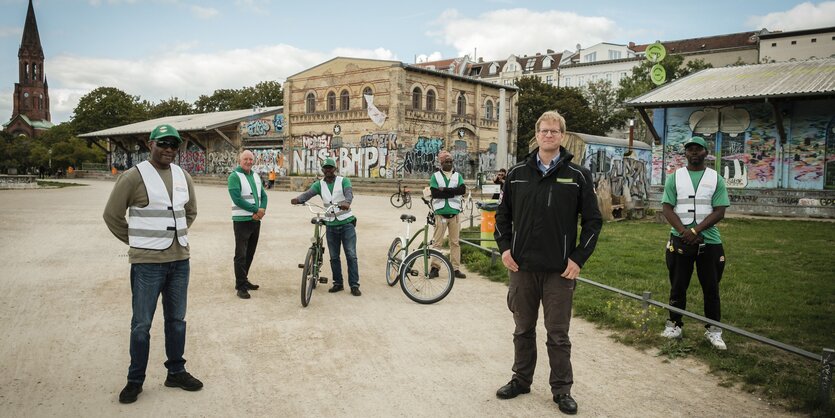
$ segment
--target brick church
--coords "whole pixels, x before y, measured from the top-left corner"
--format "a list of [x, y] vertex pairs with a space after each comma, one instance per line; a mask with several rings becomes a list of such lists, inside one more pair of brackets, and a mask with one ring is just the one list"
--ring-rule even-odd
[[13, 112], [10, 120], [2, 125], [4, 130], [16, 136], [25, 135], [34, 138], [55, 125], [51, 121], [48, 88], [48, 84], [44, 69], [44, 54], [41, 44], [35, 15], [32, 0], [30, 0], [28, 6], [24, 29], [18, 54], [19, 62], [19, 82], [15, 84], [13, 103]]

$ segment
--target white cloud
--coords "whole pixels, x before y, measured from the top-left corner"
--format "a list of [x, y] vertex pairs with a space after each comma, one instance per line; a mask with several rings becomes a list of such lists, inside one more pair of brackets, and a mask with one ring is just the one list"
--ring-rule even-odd
[[771, 31], [777, 30], [786, 31], [827, 27], [831, 26], [835, 26], [835, 1], [827, 1], [816, 4], [809, 2], [802, 3], [787, 11], [770, 13], [763, 16], [752, 16], [747, 21], [748, 26], [754, 29], [766, 28]]
[[[391, 60], [398, 59], [392, 51], [382, 48], [371, 50], [340, 48], [327, 52], [303, 50], [284, 44], [229, 50], [211, 54], [190, 52], [186, 50], [170, 51], [134, 60], [128, 60], [62, 55], [49, 59], [50, 102], [53, 122], [58, 123], [69, 120], [80, 98], [94, 89], [101, 86], [115, 87], [127, 93], [155, 103], [174, 96], [193, 103], [202, 94], [210, 95], [217, 89], [226, 88], [235, 89], [254, 85], [261, 81], [270, 80], [284, 81], [286, 77], [326, 61], [336, 56], [343, 56]], [[0, 97], [0, 119], [7, 119], [12, 113], [11, 90]]]
[[443, 56], [441, 52], [436, 51], [428, 55], [424, 54], [421, 54], [417, 55], [416, 60], [417, 63], [437, 61], [443, 59]]
[[246, 9], [259, 14], [269, 14], [271, 4], [271, 0], [235, 0], [235, 4], [239, 7]]
[[0, 27], [0, 38], [9, 37], [13, 37], [22, 36], [23, 28], [21, 27]]
[[195, 5], [191, 5], [190, 8], [192, 14], [201, 19], [209, 19], [219, 15], [219, 11], [213, 8], [207, 7], [203, 7]]
[[498, 60], [507, 58], [511, 54], [531, 54], [552, 49], [556, 51], [573, 50], [578, 42], [586, 47], [618, 37], [619, 29], [614, 21], [605, 17], [583, 16], [570, 12], [564, 12], [555, 10], [539, 12], [521, 8], [489, 11], [473, 19], [462, 15], [455, 8], [444, 11], [434, 24], [441, 27], [436, 31], [430, 31], [428, 35], [438, 39], [441, 43], [455, 47], [459, 56], [468, 55], [472, 56], [476, 49], [478, 56], [488, 60]]

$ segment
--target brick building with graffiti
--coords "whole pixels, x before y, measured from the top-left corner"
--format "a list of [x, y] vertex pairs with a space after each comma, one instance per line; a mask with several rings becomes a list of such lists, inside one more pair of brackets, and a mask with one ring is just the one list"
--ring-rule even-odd
[[149, 154], [148, 139], [150, 133], [158, 124], [169, 124], [178, 129], [184, 141], [178, 152], [176, 163], [194, 175], [210, 175], [227, 176], [237, 165], [237, 156], [241, 149], [251, 149], [256, 157], [254, 168], [259, 172], [265, 173], [274, 168], [280, 174], [286, 174], [283, 149], [285, 140], [282, 107], [262, 108], [165, 117], [79, 135], [106, 150], [109, 165], [121, 171], [129, 168], [147, 159]]
[[515, 152], [517, 89], [457, 75], [392, 61], [338, 57], [289, 77], [283, 87], [287, 158], [284, 167], [292, 174], [318, 174], [320, 161], [328, 157], [336, 159], [339, 172], [346, 176], [390, 178], [405, 177], [427, 177], [436, 168], [436, 156], [440, 150], [449, 150], [454, 156], [456, 169], [470, 180], [479, 175], [492, 176], [497, 169], [512, 162], [506, 159]]
[[709, 159], [728, 185], [732, 204], [731, 211], [758, 214], [794, 216], [835, 217], [835, 58], [706, 69], [656, 89], [627, 103], [641, 113], [656, 141], [653, 158], [652, 183], [658, 189], [672, 172], [685, 164], [681, 146], [693, 135], [705, 137], [709, 146]]

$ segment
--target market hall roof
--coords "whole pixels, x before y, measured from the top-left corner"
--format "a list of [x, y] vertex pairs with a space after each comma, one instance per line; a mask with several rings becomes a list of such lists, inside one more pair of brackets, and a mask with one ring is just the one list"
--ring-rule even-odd
[[653, 90], [643, 95], [625, 102], [627, 106], [642, 108], [684, 106], [691, 104], [745, 102], [765, 99], [772, 100], [788, 98], [835, 98], [835, 58], [750, 65], [706, 69], [687, 76]]
[[83, 138], [92, 137], [108, 137], [124, 135], [149, 134], [157, 126], [163, 124], [169, 124], [180, 132], [199, 131], [208, 131], [228, 125], [269, 116], [279, 113], [283, 110], [282, 106], [226, 111], [165, 117], [135, 123], [79, 135]]

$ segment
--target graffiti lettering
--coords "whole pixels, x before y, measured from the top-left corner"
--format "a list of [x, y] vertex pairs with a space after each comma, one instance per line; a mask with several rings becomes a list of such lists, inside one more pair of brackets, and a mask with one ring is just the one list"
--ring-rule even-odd
[[757, 202], [758, 198], [757, 196], [739, 195], [735, 195], [729, 194], [729, 197], [731, 202], [740, 203], [752, 203]]
[[800, 201], [801, 200], [797, 198], [785, 197], [780, 197], [776, 199], [779, 204], [790, 205], [797, 205]]
[[360, 147], [374, 147], [392, 149], [397, 149], [397, 133], [376, 133], [375, 134], [363, 135], [360, 140]]
[[304, 147], [312, 150], [321, 149], [326, 149], [331, 147], [332, 136], [329, 134], [322, 134], [320, 135], [310, 136], [306, 135], [300, 137]]
[[265, 136], [270, 130], [270, 125], [268, 122], [261, 120], [255, 120], [247, 123], [246, 128], [248, 136], [252, 137]]

